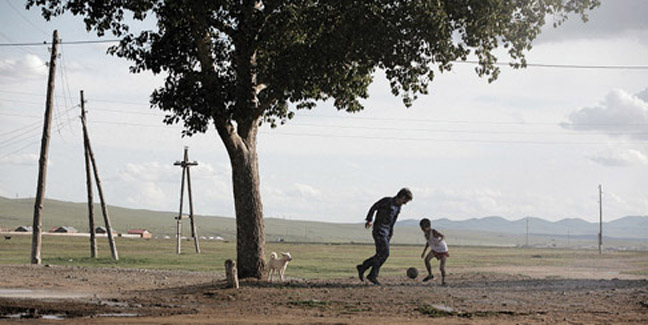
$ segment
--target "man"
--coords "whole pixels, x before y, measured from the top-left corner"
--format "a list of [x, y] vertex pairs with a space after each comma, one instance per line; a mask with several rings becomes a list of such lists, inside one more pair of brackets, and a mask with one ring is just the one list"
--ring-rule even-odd
[[393, 234], [394, 225], [400, 212], [401, 206], [414, 199], [410, 189], [404, 188], [399, 191], [395, 197], [386, 197], [374, 203], [370, 209], [366, 218], [365, 229], [371, 228], [374, 215], [376, 214], [372, 235], [375, 243], [376, 251], [375, 255], [367, 259], [361, 264], [356, 266], [360, 280], [364, 282], [364, 274], [368, 268], [372, 268], [366, 279], [376, 285], [381, 285], [377, 279], [380, 267], [384, 264], [389, 255], [389, 243]]

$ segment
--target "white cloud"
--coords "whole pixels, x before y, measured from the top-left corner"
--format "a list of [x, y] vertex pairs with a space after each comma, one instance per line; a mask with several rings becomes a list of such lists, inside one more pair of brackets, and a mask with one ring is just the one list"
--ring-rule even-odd
[[648, 132], [646, 132], [648, 121], [648, 101], [642, 98], [647, 96], [646, 90], [634, 96], [623, 90], [618, 89], [610, 92], [603, 101], [592, 107], [586, 107], [573, 112], [568, 117], [569, 122], [560, 124], [564, 128], [579, 131], [597, 131], [602, 132], [610, 136], [619, 136], [642, 140], [648, 139]]
[[[440, 217], [459, 217], [496, 215], [510, 217], [514, 212], [513, 206], [517, 203], [517, 199], [510, 195], [505, 194], [499, 190], [488, 188], [439, 189], [435, 188], [412, 188], [415, 197], [416, 205], [416, 210], [423, 210], [422, 215], [435, 218]], [[412, 211], [416, 213], [419, 211]]]
[[137, 181], [151, 182], [170, 181], [173, 179], [177, 179], [179, 184], [179, 178], [180, 168], [167, 164], [163, 164], [159, 162], [147, 162], [139, 164], [129, 163], [118, 173], [121, 180], [130, 182]]
[[126, 164], [118, 173], [120, 188], [115, 194], [119, 196], [117, 200], [123, 200], [136, 207], [157, 210], [170, 210], [177, 204], [170, 204], [177, 200], [174, 196], [178, 194], [171, 191], [170, 184], [172, 180], [177, 180], [178, 187], [180, 183], [179, 173], [180, 169], [171, 165], [154, 162], [132, 163]]
[[138, 183], [137, 187], [133, 188], [134, 192], [128, 199], [128, 203], [138, 204], [147, 207], [164, 207], [166, 208], [170, 198], [161, 187], [159, 187], [156, 183], [150, 182], [145, 182], [141, 183]]
[[314, 199], [320, 199], [322, 196], [322, 192], [318, 189], [310, 185], [297, 183], [289, 184], [285, 184], [278, 181], [276, 184], [272, 185], [263, 186], [264, 197], [267, 197], [271, 200], [283, 204], [290, 204], [298, 202], [309, 202]]
[[644, 0], [603, 0], [600, 7], [587, 12], [589, 20], [585, 23], [576, 15], [571, 15], [567, 21], [557, 28], [553, 28], [551, 17], [537, 40], [541, 42], [546, 41], [570, 41], [576, 39], [611, 38], [616, 38], [622, 35], [625, 37], [632, 37], [645, 42], [648, 34], [648, 22], [645, 18], [645, 13], [648, 9], [648, 2]]
[[589, 159], [599, 164], [606, 166], [621, 166], [644, 165], [648, 165], [648, 156], [640, 151], [633, 149], [615, 149], [610, 151], [602, 152], [598, 153], [590, 156]]
[[21, 165], [35, 165], [38, 161], [38, 155], [34, 154], [23, 153], [21, 154], [15, 154], [7, 156], [0, 158], [0, 164]]
[[0, 79], [23, 80], [26, 78], [42, 77], [47, 74], [47, 68], [45, 62], [35, 55], [31, 54], [26, 54], [21, 60], [3, 59], [0, 60]]
[[314, 187], [306, 184], [294, 184], [294, 190], [290, 192], [295, 193], [299, 197], [307, 199], [310, 198], [316, 198], [320, 197], [321, 193], [321, 191], [320, 191]]
[[[168, 163], [162, 163], [158, 161], [127, 163], [118, 171], [117, 186], [112, 194], [115, 200], [127, 202], [130, 207], [156, 210], [177, 211], [179, 202], [181, 185], [181, 168]], [[201, 214], [232, 215], [232, 202], [231, 185], [228, 179], [227, 169], [221, 166], [217, 169], [208, 163], [199, 162], [199, 165], [191, 168], [192, 199], [196, 213]], [[185, 184], [184, 191], [184, 208], [185, 212], [189, 210], [187, 182]]]

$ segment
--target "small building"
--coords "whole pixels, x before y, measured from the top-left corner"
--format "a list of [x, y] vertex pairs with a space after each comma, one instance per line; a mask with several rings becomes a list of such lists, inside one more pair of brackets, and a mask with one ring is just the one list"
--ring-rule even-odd
[[19, 226], [13, 231], [18, 232], [32, 232], [33, 230], [32, 226]]
[[142, 238], [152, 238], [152, 233], [145, 229], [131, 229], [127, 231], [129, 235], [138, 235]]
[[52, 232], [59, 233], [78, 233], [78, 230], [71, 226], [62, 226], [57, 228]]
[[[102, 226], [95, 228], [95, 233], [100, 234], [107, 234], [108, 232], [106, 228]], [[117, 233], [113, 228], [112, 231], [113, 235], [116, 235]]]

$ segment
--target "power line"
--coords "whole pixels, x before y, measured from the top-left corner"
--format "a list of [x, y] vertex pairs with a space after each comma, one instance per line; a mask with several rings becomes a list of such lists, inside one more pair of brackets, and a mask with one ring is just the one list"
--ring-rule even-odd
[[[552, 133], [550, 132], [545, 132], [503, 131], [481, 130], [483, 131], [465, 130], [418, 128], [377, 127], [355, 126], [322, 125], [316, 124], [290, 123], [291, 126], [305, 127], [326, 128], [344, 129], [373, 130], [400, 131], [398, 132], [407, 131], [432, 132], [439, 133], [451, 133], [474, 134], [495, 134], [508, 135], [512, 134], [519, 135], [547, 135]], [[606, 132], [607, 135], [648, 135], [648, 132]], [[588, 135], [586, 134], [578, 133], [573, 135]], [[552, 125], [558, 125], [557, 123]]]
[[[40, 142], [40, 139], [37, 139], [37, 140], [30, 142], [23, 146], [15, 150], [4, 155], [0, 156], [0, 159], [3, 159], [7, 157], [17, 153], [20, 152], [28, 147]], [[60, 129], [61, 128], [66, 126], [64, 125], [57, 129], [53, 131], [58, 132]], [[23, 141], [27, 139], [20, 139], [22, 140], [16, 143], [18, 143], [25, 142]], [[73, 120], [68, 120], [67, 123], [69, 123], [75, 119], [71, 119]], [[40, 128], [40, 127], [41, 126], [37, 127]]]
[[[644, 65], [590, 65], [568, 64], [557, 64], [535, 63], [526, 63], [526, 67], [546, 68], [569, 69], [592, 69], [615, 70], [648, 70], [648, 66]], [[114, 39], [110, 40], [87, 40], [65, 41], [61, 41], [60, 44], [73, 45], [93, 44], [112, 43], [117, 43], [121, 40]], [[0, 43], [0, 47], [11, 47], [38, 46], [51, 45], [51, 42], [44, 41], [42, 42], [8, 43]], [[455, 60], [451, 63], [464, 64], [478, 64], [481, 62], [474, 60]], [[509, 67], [518, 63], [510, 62], [495, 62], [494, 65], [501, 66], [507, 66]]]
[[[31, 51], [24, 47], [18, 46], [14, 47], [28, 54], [37, 55], [37, 54]], [[0, 38], [2, 38], [8, 41], [9, 42], [13, 42], [13, 40], [5, 34], [4, 33], [0, 31]]]
[[4, 155], [0, 156], [0, 159], [3, 159], [7, 157], [17, 153], [20, 152], [28, 147], [40, 142], [40, 140], [36, 140], [34, 141], [29, 143], [20, 148], [8, 153]]
[[[113, 43], [117, 43], [121, 40], [88, 40], [66, 41], [62, 40], [57, 44], [72, 45], [94, 44]], [[13, 43], [0, 43], [0, 47], [15, 47], [36, 46], [45, 46], [53, 44], [47, 41], [42, 42], [35, 42]]]
[[40, 121], [38, 121], [26, 125], [20, 126], [14, 129], [7, 131], [3, 133], [0, 133], [0, 138], [10, 134], [19, 132], [26, 128], [36, 127], [40, 126]]
[[48, 33], [46, 32], [40, 27], [35, 24], [21, 13], [18, 9], [14, 7], [14, 6], [11, 2], [11, 0], [7, 0], [6, 3], [10, 6], [12, 10], [18, 14], [23, 20], [36, 29], [41, 32], [45, 35], [48, 35]]
[[[342, 125], [330, 125], [293, 122], [288, 124], [289, 126], [324, 128], [344, 129], [402, 131], [455, 133], [476, 134], [491, 134], [542, 135], [551, 134], [551, 132], [531, 131], [468, 130], [454, 129], [444, 129], [401, 127], [382, 127], [355, 125], [346, 126]], [[348, 120], [367, 120], [386, 121], [423, 122], [445, 124], [491, 125], [500, 125], [523, 126], [533, 125], [546, 126], [559, 126], [558, 122], [545, 123], [541, 122], [509, 122], [487, 121], [452, 120], [400, 119], [347, 117], [325, 116], [316, 116], [319, 118], [336, 118]], [[571, 123], [570, 126], [597, 126], [618, 127], [639, 126], [648, 125], [645, 123], [600, 123], [596, 124], [588, 123]], [[161, 116], [157, 113], [139, 112], [125, 110], [97, 108], [95, 107], [93, 111], [143, 115], [152, 116]], [[607, 135], [647, 135], [648, 133], [644, 132], [626, 132], [606, 132]], [[29, 115], [13, 114], [0, 112], [0, 115], [27, 117], [37, 117], [39, 116]], [[120, 124], [123, 122], [113, 121], [90, 121], [108, 124]], [[127, 124], [131, 125], [149, 127], [156, 127], [151, 125], [132, 123]], [[32, 104], [41, 104], [30, 102], [22, 102]], [[100, 100], [91, 100], [95, 102], [100, 102]], [[127, 104], [132, 104], [136, 105], [136, 103], [124, 103]], [[574, 134], [577, 135], [588, 135], [586, 134]]]
[[[0, 156], [0, 159], [3, 159], [16, 153], [20, 152], [30, 146], [40, 142], [40, 138], [36, 140], [32, 141], [17, 149], [6, 154]], [[19, 139], [18, 139], [12, 143], [3, 146], [3, 148], [7, 148], [6, 147], [23, 143], [27, 140], [32, 136], [37, 134], [30, 134], [28, 133]], [[55, 129], [53, 131], [58, 133], [60, 130], [72, 122], [77, 119], [70, 119], [65, 121]], [[41, 128], [38, 124], [34, 130], [36, 131]]]
[[[558, 124], [558, 122], [515, 122], [493, 121], [481, 121], [459, 120], [422, 119], [391, 118], [375, 118], [351, 116], [344, 117], [340, 116], [312, 115], [301, 115], [302, 118], [328, 118], [333, 119], [356, 120], [381, 121], [392, 122], [413, 122], [436, 123], [459, 124], [473, 124], [496, 125], [543, 125], [554, 126]], [[571, 123], [568, 125], [577, 126], [639, 126], [648, 125], [648, 123], [601, 123], [593, 124], [589, 123], [585, 124]]]
[[182, 127], [174, 125], [163, 125], [155, 124], [157, 125], [137, 123], [123, 122], [105, 121], [99, 120], [95, 120], [91, 121], [88, 121], [91, 123], [117, 125], [129, 126], [140, 127], [159, 128], [170, 129], [177, 129], [182, 128]]
[[[4, 147], [18, 144], [23, 142], [31, 137], [36, 135], [41, 126], [41, 121], [39, 121], [25, 125], [16, 129], [0, 134], [0, 138], [7, 136], [14, 136], [1, 141], [0, 140], [0, 144]], [[58, 132], [66, 126], [72, 125], [70, 123], [76, 119], [70, 118], [67, 113], [79, 106], [77, 105], [72, 107], [71, 107], [62, 112], [57, 112], [53, 115], [59, 122], [57, 123], [57, 127], [54, 131]], [[67, 118], [61, 118], [65, 114]]]
[[[567, 64], [553, 64], [531, 63], [527, 63], [525, 67], [549, 68], [572, 69], [595, 69], [618, 70], [648, 70], [648, 66], [611, 65], [589, 65]], [[479, 64], [479, 61], [469, 60], [464, 61], [453, 61], [453, 63]], [[510, 67], [514, 63], [508, 62], [497, 62], [493, 65], [502, 66], [506, 66]]]
[[[65, 55], [63, 53], [63, 46], [60, 47], [61, 66], [60, 67], [61, 73], [60, 73], [63, 84], [62, 90], [63, 94], [64, 102], [66, 107], [69, 107], [68, 100], [69, 100], [71, 106], [73, 100], [70, 91], [69, 79], [67, 71]], [[68, 119], [70, 119], [68, 112], [66, 109], [65, 114]], [[75, 134], [70, 124], [70, 130], [71, 134]]]
[[[596, 145], [609, 144], [609, 142], [571, 142], [549, 141], [535, 141], [499, 140], [466, 139], [449, 139], [427, 138], [386, 137], [372, 136], [342, 135], [320, 134], [292, 133], [274, 132], [265, 132], [261, 131], [260, 133], [268, 135], [280, 135], [284, 136], [311, 137], [336, 138], [349, 138], [356, 139], [379, 140], [413, 141], [420, 142], [438, 142], [461, 143], [472, 143], [495, 144], [522, 144], [545, 145]], [[648, 144], [648, 142], [623, 142], [627, 144]]]

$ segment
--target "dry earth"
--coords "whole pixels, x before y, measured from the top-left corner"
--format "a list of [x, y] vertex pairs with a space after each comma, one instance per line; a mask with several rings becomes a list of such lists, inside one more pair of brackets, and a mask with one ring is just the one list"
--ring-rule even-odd
[[382, 277], [383, 286], [373, 286], [353, 278], [326, 280], [291, 279], [283, 284], [244, 280], [239, 290], [225, 289], [222, 273], [44, 266], [18, 265], [0, 265], [0, 323], [65, 323], [76, 324], [101, 323], [174, 324], [180, 323], [199, 324], [392, 324], [398, 323], [493, 324], [565, 323], [574, 324], [620, 323], [631, 324], [648, 324], [648, 281], [642, 276], [597, 274], [596, 270], [560, 268], [504, 268], [477, 270], [456, 270], [448, 276], [449, 284], [443, 287], [436, 281], [425, 283], [401, 277]]

